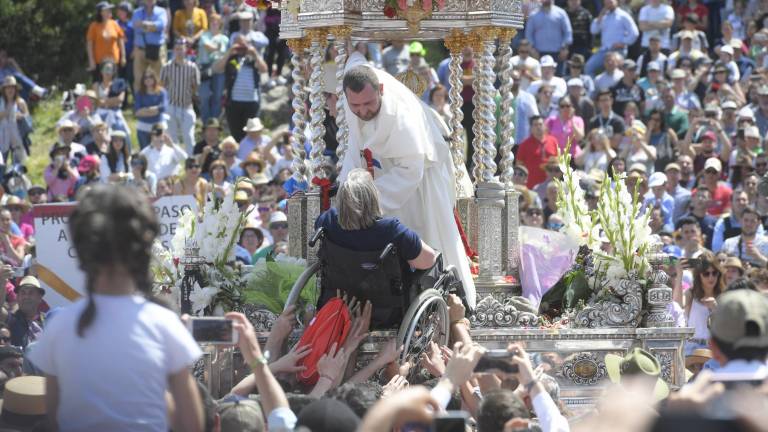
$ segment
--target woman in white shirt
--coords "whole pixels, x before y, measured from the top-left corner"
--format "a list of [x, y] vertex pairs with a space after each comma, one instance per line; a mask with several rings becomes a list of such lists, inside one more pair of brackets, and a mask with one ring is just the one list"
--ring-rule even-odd
[[[86, 280], [86, 297], [61, 310], [47, 325], [40, 339], [28, 356], [30, 361], [46, 374], [46, 403], [53, 429], [61, 431], [150, 431], [165, 432], [169, 430], [201, 431], [203, 427], [203, 410], [198, 390], [189, 369], [201, 354], [201, 350], [176, 314], [153, 300], [150, 267], [152, 244], [160, 229], [153, 208], [142, 194], [137, 194], [123, 186], [96, 185], [81, 197], [80, 203], [69, 219], [71, 238]], [[169, 420], [166, 393], [173, 399], [176, 414]]]
[[710, 314], [717, 304], [716, 298], [725, 291], [725, 275], [716, 257], [711, 252], [707, 251], [698, 256], [698, 258], [688, 260], [689, 266], [693, 272], [693, 287], [684, 294], [685, 302], [684, 308], [688, 327], [694, 327], [694, 336], [685, 344], [685, 355], [688, 355], [698, 348], [706, 348], [710, 337], [708, 322]]

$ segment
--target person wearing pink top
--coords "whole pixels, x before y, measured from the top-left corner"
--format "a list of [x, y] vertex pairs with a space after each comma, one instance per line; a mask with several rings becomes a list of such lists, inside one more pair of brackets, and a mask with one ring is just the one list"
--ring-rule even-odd
[[557, 140], [560, 150], [564, 151], [570, 138], [571, 146], [570, 152], [573, 157], [582, 152], [579, 143], [585, 136], [584, 130], [584, 122], [582, 118], [576, 115], [571, 101], [567, 98], [564, 98], [559, 101], [559, 108], [558, 113], [551, 116], [546, 120], [545, 125], [551, 135]]

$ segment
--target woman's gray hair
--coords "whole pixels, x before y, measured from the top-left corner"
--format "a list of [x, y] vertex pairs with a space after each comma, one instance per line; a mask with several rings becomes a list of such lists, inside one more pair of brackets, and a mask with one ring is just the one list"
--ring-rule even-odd
[[337, 194], [337, 199], [338, 221], [342, 229], [347, 230], [360, 230], [371, 227], [377, 219], [381, 218], [382, 214], [379, 202], [379, 196], [371, 175], [367, 170], [358, 168], [350, 171], [345, 182], [341, 184]]

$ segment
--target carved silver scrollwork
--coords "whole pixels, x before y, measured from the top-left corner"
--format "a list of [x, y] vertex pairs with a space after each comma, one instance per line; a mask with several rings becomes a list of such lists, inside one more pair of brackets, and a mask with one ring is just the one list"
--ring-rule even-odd
[[473, 114], [474, 121], [473, 130], [475, 134], [473, 145], [474, 152], [473, 159], [473, 174], [475, 183], [484, 182], [493, 182], [497, 167], [495, 162], [496, 150], [495, 142], [496, 138], [495, 99], [496, 90], [494, 86], [495, 76], [494, 70], [495, 62], [494, 56], [496, 33], [496, 29], [480, 29], [474, 34], [475, 62], [476, 66], [473, 87], [475, 93], [473, 100], [475, 107]]
[[246, 303], [236, 307], [234, 310], [242, 313], [247, 317], [254, 327], [257, 332], [269, 332], [277, 319], [277, 315], [272, 312], [257, 305]]
[[634, 278], [626, 278], [620, 280], [617, 286], [612, 288], [610, 296], [591, 303], [577, 314], [575, 322], [578, 327], [594, 328], [609, 327], [638, 327], [640, 315], [642, 308], [642, 297], [643, 285]]
[[662, 247], [661, 243], [656, 243], [651, 245], [651, 251], [648, 255], [648, 261], [652, 268], [646, 273], [650, 284], [647, 294], [648, 312], [644, 319], [644, 323], [645, 327], [670, 327], [675, 325], [674, 320], [668, 309], [668, 305], [672, 302], [672, 290], [667, 284], [669, 278], [663, 269], [663, 265], [666, 261], [667, 257], [662, 251]]
[[445, 40], [445, 45], [450, 51], [449, 74], [449, 79], [451, 86], [449, 93], [450, 109], [451, 114], [450, 125], [451, 134], [450, 137], [450, 146], [453, 164], [454, 164], [456, 175], [455, 179], [458, 196], [464, 196], [464, 191], [462, 191], [461, 181], [464, 174], [464, 146], [465, 142], [464, 129], [462, 123], [464, 117], [462, 109], [463, 101], [461, 93], [464, 86], [463, 81], [463, 71], [461, 67], [463, 56], [462, 51], [467, 41], [465, 35], [461, 32], [455, 29]]
[[491, 295], [488, 295], [478, 302], [475, 309], [475, 315], [470, 318], [473, 327], [533, 327], [537, 325], [539, 320], [537, 315], [531, 312], [523, 304], [529, 301], [522, 297], [513, 297], [503, 298], [503, 303]]
[[594, 385], [607, 376], [607, 371], [604, 361], [598, 357], [595, 353], [589, 352], [580, 352], [573, 355], [565, 359], [558, 374], [563, 377], [578, 385]]
[[336, 116], [335, 120], [338, 127], [336, 137], [338, 144], [336, 151], [336, 155], [338, 159], [337, 166], [337, 172], [341, 171], [344, 156], [348, 146], [348, 139], [349, 131], [344, 104], [344, 94], [343, 89], [344, 67], [348, 58], [347, 47], [351, 30], [347, 27], [342, 27], [334, 29], [334, 46], [337, 52], [335, 59], [337, 84], [336, 89], [337, 98], [336, 105]]
[[672, 377], [673, 365], [673, 357], [672, 353], [668, 352], [664, 352], [654, 351], [653, 353], [659, 362], [661, 367], [661, 371], [660, 378], [669, 384], [673, 383]]

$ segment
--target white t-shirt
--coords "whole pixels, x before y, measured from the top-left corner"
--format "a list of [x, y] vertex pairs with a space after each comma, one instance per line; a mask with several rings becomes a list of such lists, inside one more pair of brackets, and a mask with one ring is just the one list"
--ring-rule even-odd
[[[675, 13], [672, 7], [666, 4], [660, 4], [657, 8], [649, 4], [644, 6], [640, 9], [638, 21], [647, 21], [655, 23], [666, 20], [674, 20]], [[642, 32], [641, 46], [646, 48], [649, 46], [650, 36], [655, 35], [660, 36], [662, 48], [667, 49], [670, 47], [670, 28], [663, 30], [650, 30]]]
[[171, 311], [138, 296], [113, 296], [94, 294], [96, 312], [92, 324], [86, 328], [83, 338], [77, 336], [77, 322], [87, 303], [85, 298], [63, 309], [50, 321], [34, 349], [29, 354], [29, 360], [46, 374], [58, 377], [59, 395], [59, 407], [57, 418], [60, 431], [150, 431], [165, 432], [169, 431], [165, 399], [169, 375], [191, 366], [201, 354], [200, 348], [177, 316]]
[[147, 169], [155, 174], [159, 180], [169, 177], [175, 174], [181, 164], [187, 157], [187, 153], [176, 145], [172, 147], [164, 144], [159, 150], [153, 145], [149, 145], [139, 152], [144, 155], [147, 159], [148, 164]]

